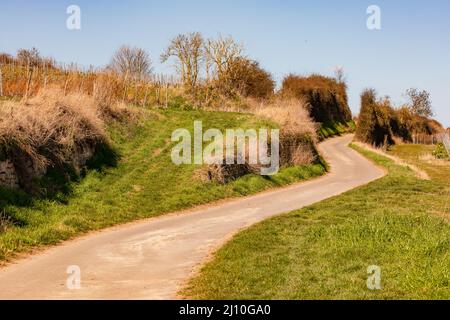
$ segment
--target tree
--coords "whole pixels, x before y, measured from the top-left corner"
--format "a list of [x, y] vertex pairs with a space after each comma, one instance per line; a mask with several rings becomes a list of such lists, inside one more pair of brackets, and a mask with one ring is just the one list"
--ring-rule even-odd
[[35, 67], [33, 66], [38, 66], [41, 62], [42, 60], [40, 54], [40, 52], [34, 47], [31, 49], [19, 49], [17, 52], [17, 59], [20, 64]]
[[221, 35], [216, 39], [208, 39], [205, 44], [205, 60], [208, 61], [206, 72], [209, 76], [211, 67], [214, 75], [214, 80], [220, 81], [230, 75], [227, 75], [230, 71], [231, 64], [236, 62], [238, 58], [242, 58], [243, 46], [235, 41], [231, 36], [225, 38]]
[[195, 90], [199, 80], [200, 67], [203, 59], [204, 49], [204, 41], [202, 35], [196, 31], [194, 33], [180, 34], [171, 40], [169, 45], [165, 51], [161, 56], [161, 62], [166, 62], [171, 58], [175, 58], [176, 62], [175, 67], [181, 77], [183, 83], [187, 88], [189, 90]]
[[393, 111], [390, 104], [390, 100], [387, 98], [377, 101], [376, 91], [373, 89], [365, 89], [361, 95], [361, 108], [356, 131], [356, 137], [360, 141], [374, 145], [377, 147], [394, 144], [391, 126], [390, 127]]
[[256, 98], [267, 98], [274, 93], [275, 84], [270, 73], [261, 68], [258, 62], [246, 58], [238, 57], [228, 63], [226, 72], [222, 76], [218, 85], [222, 92], [223, 93], [229, 95], [239, 94], [244, 96], [248, 96]]
[[344, 69], [342, 66], [336, 66], [334, 70], [335, 76], [336, 81], [339, 83], [345, 83], [346, 81]]
[[425, 90], [420, 91], [415, 88], [411, 88], [406, 91], [406, 95], [408, 96], [409, 100], [409, 107], [412, 113], [415, 115], [426, 117], [432, 117], [433, 115], [430, 93]]
[[126, 77], [130, 77], [135, 80], [140, 80], [144, 79], [150, 75], [152, 68], [152, 64], [149, 56], [147, 52], [142, 49], [136, 47], [132, 47], [124, 45], [117, 50], [114, 54], [109, 65], [110, 69]]

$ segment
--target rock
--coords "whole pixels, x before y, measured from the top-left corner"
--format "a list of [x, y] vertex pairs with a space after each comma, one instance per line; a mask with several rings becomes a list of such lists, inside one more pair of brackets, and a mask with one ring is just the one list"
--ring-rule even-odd
[[3, 161], [0, 161], [0, 186], [3, 187], [13, 189], [17, 189], [19, 186], [18, 176], [13, 163], [8, 159], [7, 159]]

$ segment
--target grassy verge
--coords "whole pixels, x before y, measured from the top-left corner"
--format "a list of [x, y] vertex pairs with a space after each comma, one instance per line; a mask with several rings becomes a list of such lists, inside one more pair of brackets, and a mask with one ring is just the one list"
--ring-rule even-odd
[[221, 199], [247, 195], [270, 188], [284, 185], [324, 174], [325, 170], [321, 163], [303, 167], [289, 168], [272, 177], [248, 175], [226, 185], [221, 185], [214, 183], [205, 183], [195, 178], [197, 166], [191, 165], [176, 166], [172, 164], [170, 156], [172, 144], [170, 140], [172, 131], [178, 128], [189, 128], [192, 133], [194, 120], [202, 120], [205, 128], [217, 128], [223, 130], [227, 128], [255, 128], [272, 125], [252, 116], [232, 113], [169, 110], [169, 111], [150, 112], [149, 117], [141, 126], [133, 128], [113, 127], [109, 129], [114, 151], [119, 157], [117, 166], [88, 171], [81, 181], [69, 185], [66, 193], [61, 193], [46, 199], [33, 199], [22, 193], [5, 190], [0, 190], [0, 262], [11, 257], [16, 253], [27, 251], [35, 247], [54, 244], [89, 231], [139, 219], [152, 217]]
[[351, 133], [355, 131], [356, 126], [353, 120], [348, 122], [323, 123], [320, 127], [318, 134], [320, 140], [324, 140], [331, 137], [336, 136], [338, 136], [347, 133]]
[[[388, 169], [389, 174], [380, 180], [312, 206], [262, 222], [241, 233], [216, 253], [215, 259], [202, 268], [199, 276], [191, 280], [183, 292], [186, 297], [197, 299], [450, 299], [450, 248], [449, 199], [445, 183], [437, 178], [431, 181], [420, 180], [407, 168], [401, 167], [384, 157], [355, 147], [362, 154]], [[372, 265], [380, 266], [382, 274], [381, 290], [372, 291], [367, 288], [367, 268]], [[417, 150], [404, 151], [412, 157]]]
[[450, 186], [450, 163], [445, 160], [437, 160], [432, 154], [436, 147], [433, 145], [403, 144], [405, 145], [396, 145], [389, 148], [388, 153], [404, 160], [427, 172], [431, 179], [439, 181], [449, 186]]

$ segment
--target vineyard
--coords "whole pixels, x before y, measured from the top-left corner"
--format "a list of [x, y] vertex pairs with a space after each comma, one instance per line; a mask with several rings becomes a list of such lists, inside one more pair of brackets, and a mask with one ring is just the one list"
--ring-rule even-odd
[[103, 101], [121, 101], [143, 106], [151, 106], [155, 105], [166, 106], [173, 97], [182, 93], [182, 87], [176, 77], [164, 75], [152, 75], [145, 80], [136, 80], [126, 76], [121, 76], [109, 70], [92, 68], [84, 69], [74, 65], [64, 65], [54, 66], [44, 61], [37, 65], [24, 65], [13, 61], [5, 63], [0, 63], [0, 98], [28, 98], [34, 96], [41, 90], [50, 87], [56, 87], [63, 90], [64, 94], [79, 93], [99, 98]]

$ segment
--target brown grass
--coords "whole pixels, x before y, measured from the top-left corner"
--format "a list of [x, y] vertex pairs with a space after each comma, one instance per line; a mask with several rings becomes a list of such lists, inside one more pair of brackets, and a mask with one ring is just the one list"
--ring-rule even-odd
[[17, 102], [5, 102], [0, 109], [0, 152], [3, 156], [12, 161], [18, 173], [21, 186], [26, 188], [26, 185], [31, 183], [30, 179], [43, 175], [48, 168], [65, 164], [72, 164], [75, 168], [79, 165], [83, 165], [87, 158], [93, 154], [99, 145], [109, 143], [105, 129], [105, 122], [111, 118], [122, 118], [134, 112], [126, 110], [124, 106], [118, 105], [109, 106], [96, 100], [92, 97], [78, 93], [71, 93], [65, 96], [61, 89], [52, 88], [40, 91], [35, 97]]
[[308, 105], [304, 100], [292, 98], [284, 99], [278, 98], [267, 104], [261, 104], [254, 109], [256, 114], [260, 116], [275, 122], [280, 126], [280, 164], [283, 166], [294, 166], [310, 164], [315, 161], [317, 154], [315, 144], [317, 141], [317, 125], [310, 117], [308, 109]]
[[260, 116], [275, 122], [280, 126], [285, 134], [293, 134], [301, 136], [308, 135], [315, 141], [317, 140], [317, 125], [310, 116], [308, 110], [308, 105], [304, 100], [295, 98], [283, 99], [277, 98], [271, 102], [254, 105], [253, 108], [255, 113]]

